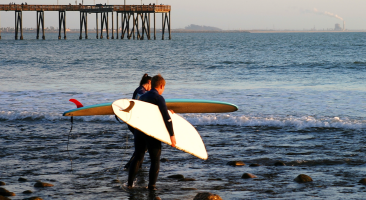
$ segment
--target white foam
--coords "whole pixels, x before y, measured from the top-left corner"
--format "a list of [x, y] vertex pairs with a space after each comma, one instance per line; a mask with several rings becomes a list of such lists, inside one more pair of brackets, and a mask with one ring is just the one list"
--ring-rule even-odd
[[[366, 115], [355, 106], [346, 102], [339, 102], [336, 104], [324, 104], [322, 99], [312, 93], [313, 96], [305, 95], [302, 92], [292, 93], [286, 90], [282, 91], [281, 95], [273, 95], [269, 98], [263, 98], [262, 96], [271, 94], [269, 90], [262, 90], [255, 89], [246, 91], [244, 94], [238, 93], [231, 93], [227, 91], [220, 95], [226, 98], [217, 99], [198, 95], [188, 97], [193, 98], [204, 98], [214, 100], [225, 101], [239, 105], [239, 111], [233, 113], [219, 114], [183, 114], [182, 116], [194, 125], [214, 125], [247, 126], [288, 127], [294, 127], [298, 129], [303, 129], [315, 127], [330, 128], [359, 129], [366, 128]], [[79, 100], [85, 105], [90, 105], [109, 102], [122, 98], [130, 98], [130, 93], [125, 94], [88, 92], [86, 93], [43, 91], [30, 91], [4, 92], [0, 91], [0, 121], [13, 121], [22, 120], [45, 121], [65, 121], [71, 118], [62, 116], [62, 113], [68, 110], [74, 109], [75, 105], [68, 100], [74, 98]], [[87, 116], [83, 117], [74, 117], [74, 120], [78, 120], [94, 122], [112, 122], [116, 121], [114, 116]], [[183, 92], [181, 95], [167, 93], [166, 98], [188, 98]], [[341, 95], [337, 93], [338, 97], [355, 94], [352, 97], [360, 96], [360, 92], [350, 92]], [[294, 102], [293, 97], [297, 96], [302, 100]], [[362, 107], [364, 104], [358, 102], [358, 107]], [[189, 91], [188, 94], [194, 94], [194, 91]]]
[[[311, 116], [296, 117], [292, 116], [283, 117], [279, 116], [253, 116], [229, 114], [180, 114], [193, 125], [197, 126], [204, 125], [219, 125], [251, 127], [255, 126], [264, 127], [274, 127], [279, 128], [292, 127], [297, 129], [316, 128], [328, 128], [351, 129], [362, 129], [366, 128], [366, 120], [360, 120], [337, 117], [322, 117], [318, 118]], [[23, 111], [18, 112], [16, 111], [0, 111], [0, 120], [3, 121], [46, 121], [51, 121], [53, 122], [70, 120], [70, 117], [64, 117], [61, 113], [51, 112], [45, 113], [41, 112]], [[73, 119], [77, 121], [98, 122], [116, 122], [114, 115], [109, 115], [105, 116], [77, 116]]]

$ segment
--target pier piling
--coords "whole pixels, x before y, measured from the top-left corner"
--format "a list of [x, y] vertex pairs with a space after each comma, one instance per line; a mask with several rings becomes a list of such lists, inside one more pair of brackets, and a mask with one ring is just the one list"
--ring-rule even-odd
[[114, 39], [114, 16], [112, 11], [112, 27], [111, 32], [112, 30], [112, 35], [111, 39]]
[[15, 40], [18, 40], [18, 33], [20, 30], [20, 40], [23, 40], [23, 36], [22, 21], [22, 10], [18, 11], [15, 11]]
[[42, 39], [45, 40], [45, 31], [44, 27], [45, 29], [44, 24], [44, 11], [37, 11], [37, 34], [36, 39], [39, 39], [39, 36], [40, 26], [42, 26]]
[[96, 39], [98, 39], [98, 13], [96, 13]]
[[109, 28], [108, 24], [109, 24], [108, 12], [105, 12], [101, 13], [101, 30], [100, 39], [103, 39], [103, 34], [104, 24], [106, 28], [106, 30], [107, 39], [109, 39]]
[[66, 41], [66, 11], [59, 11], [59, 34], [58, 39], [60, 40], [61, 38], [61, 34], [62, 28], [63, 26], [64, 38]]
[[82, 30], [84, 26], [85, 32], [85, 39], [88, 39], [88, 35], [87, 20], [87, 12], [80, 11], [80, 36], [79, 38], [81, 41], [82, 37]]

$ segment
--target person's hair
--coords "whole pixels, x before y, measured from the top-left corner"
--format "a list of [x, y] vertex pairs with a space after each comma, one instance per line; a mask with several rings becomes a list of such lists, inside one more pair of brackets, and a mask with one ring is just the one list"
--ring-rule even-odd
[[140, 82], [140, 86], [141, 86], [149, 82], [149, 80], [150, 82], [152, 78], [150, 75], [149, 77], [147, 73], [145, 73], [142, 78]]
[[165, 86], [165, 82], [166, 84], [165, 79], [160, 75], [162, 74], [159, 74], [157, 75], [152, 78], [151, 85], [152, 88], [156, 88], [162, 85], [163, 86]]

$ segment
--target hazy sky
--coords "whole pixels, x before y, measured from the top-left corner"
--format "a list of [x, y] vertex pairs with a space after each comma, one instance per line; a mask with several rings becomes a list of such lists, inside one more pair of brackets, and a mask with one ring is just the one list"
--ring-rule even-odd
[[[240, 29], [244, 30], [263, 29], [294, 29], [299, 30], [315, 28], [318, 30], [333, 28], [337, 22], [343, 26], [343, 18], [346, 25], [346, 29], [366, 29], [366, 0], [224, 0], [157, 0], [142, 0], [144, 4], [154, 3], [172, 5], [171, 19], [173, 29], [178, 28], [183, 28], [191, 24], [214, 26], [223, 29]], [[0, 11], [0, 23], [1, 27], [14, 27], [15, 19], [14, 11], [10, 12]], [[0, 0], [0, 4], [7, 4], [11, 2], [18, 3], [26, 2], [29, 4], [57, 4], [57, 0]], [[23, 12], [23, 27], [36, 27], [36, 12], [28, 12]], [[79, 12], [70, 12], [67, 12], [67, 28], [79, 28]], [[45, 27], [51, 26], [58, 27], [58, 12], [45, 12]], [[123, 5], [125, 0], [84, 0], [84, 4], [104, 3], [108, 3], [112, 5]], [[88, 29], [95, 28], [95, 13], [88, 15]], [[140, 0], [126, 0], [126, 4], [141, 5], [141, 0]], [[75, 4], [75, 0], [58, 0], [59, 4]], [[161, 15], [157, 20], [157, 27], [161, 27]], [[77, 0], [80, 4], [83, 0]]]

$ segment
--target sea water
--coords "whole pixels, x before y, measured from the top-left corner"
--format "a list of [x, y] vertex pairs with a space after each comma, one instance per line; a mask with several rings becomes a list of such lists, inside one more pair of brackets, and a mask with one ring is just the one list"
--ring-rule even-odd
[[[14, 35], [3, 33], [0, 46], [0, 181], [7, 182], [5, 187], [18, 195], [12, 199], [21, 199], [36, 195], [45, 199], [150, 199], [158, 196], [163, 199], [193, 199], [199, 192], [209, 192], [220, 195], [224, 199], [276, 198], [281, 199], [346, 199], [364, 199], [366, 187], [357, 182], [366, 177], [365, 165], [366, 107], [366, 33], [174, 33], [171, 40], [146, 40], [116, 40], [98, 39], [78, 40], [78, 34], [69, 34], [67, 40], [57, 40], [57, 34], [46, 34], [46, 40], [35, 40], [35, 34], [24, 34], [24, 40], [14, 40]], [[167, 99], [178, 98], [216, 100], [236, 104], [239, 108], [238, 112], [218, 114], [180, 114], [197, 128], [206, 146], [209, 158], [204, 161], [163, 144], [162, 156], [168, 162], [162, 162], [156, 192], [152, 193], [144, 189], [148, 183], [149, 155], [146, 155], [142, 170], [138, 176], [133, 190], [125, 190], [128, 173], [122, 169], [134, 151], [133, 138], [125, 124], [121, 124], [112, 116], [97, 116], [75, 117], [71, 128], [70, 117], [63, 117], [62, 113], [76, 107], [69, 99], [77, 99], [85, 105], [104, 103], [123, 98], [130, 98], [144, 73], [151, 75], [161, 73], [167, 82], [163, 96]], [[314, 182], [302, 184], [293, 181], [300, 174], [310, 175]], [[39, 189], [32, 187], [37, 180], [55, 184], [53, 188]], [[181, 174], [196, 181], [178, 181], [167, 176]], [[234, 167], [226, 164], [230, 161], [243, 161], [246, 166]], [[240, 178], [243, 173], [251, 173], [258, 177], [250, 180]], [[287, 166], [274, 166], [277, 161], [283, 162]], [[28, 182], [18, 182], [19, 177], [27, 178]], [[33, 190], [31, 195], [21, 194], [26, 190]], [[258, 163], [260, 167], [248, 167]]]

